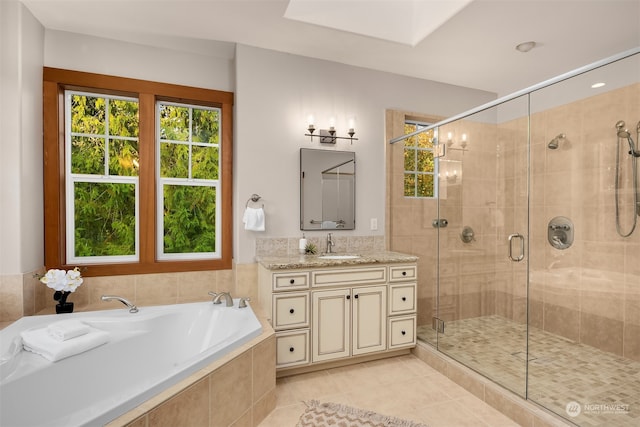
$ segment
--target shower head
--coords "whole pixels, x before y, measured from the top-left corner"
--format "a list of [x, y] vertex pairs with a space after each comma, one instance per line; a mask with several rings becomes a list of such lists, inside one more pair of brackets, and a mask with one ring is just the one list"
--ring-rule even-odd
[[567, 136], [563, 133], [561, 133], [551, 140], [548, 144], [548, 148], [551, 149], [557, 149], [559, 146], [560, 140], [564, 140], [566, 137]]

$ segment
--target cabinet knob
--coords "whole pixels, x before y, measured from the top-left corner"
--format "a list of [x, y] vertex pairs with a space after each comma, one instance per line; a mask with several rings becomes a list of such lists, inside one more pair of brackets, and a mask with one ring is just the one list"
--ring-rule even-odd
[[295, 311], [292, 307], [289, 311], [292, 315]]
[[403, 300], [401, 301], [406, 301], [407, 298], [405, 297], [400, 298]]
[[295, 279], [290, 279], [289, 283], [292, 284], [296, 283], [295, 282]]
[[346, 299], [349, 300], [351, 298], [350, 295], [346, 295]]
[[403, 276], [406, 276], [407, 274], [406, 270], [405, 272], [404, 270], [402, 273]]
[[359, 297], [359, 295], [357, 294], [353, 297], [356, 299], [360, 298]]
[[404, 330], [402, 330], [401, 333], [402, 335], [406, 335], [406, 331]]
[[294, 347], [290, 347], [289, 350], [290, 352], [294, 352]]

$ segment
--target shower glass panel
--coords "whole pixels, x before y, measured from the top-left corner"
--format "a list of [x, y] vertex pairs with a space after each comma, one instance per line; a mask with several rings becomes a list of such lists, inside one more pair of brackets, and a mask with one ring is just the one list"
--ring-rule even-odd
[[[432, 129], [439, 146], [446, 146], [445, 154], [438, 159], [438, 193], [434, 199], [410, 199], [403, 197], [403, 145], [392, 145], [388, 153], [389, 217], [389, 248], [419, 255], [418, 338], [500, 385], [580, 426], [640, 426], [640, 193], [640, 155], [640, 103], [640, 49], [611, 58], [521, 92], [494, 107], [446, 121]], [[400, 133], [401, 114], [387, 113], [390, 137]]]
[[[531, 93], [531, 230], [530, 234], [528, 398], [578, 425], [591, 426], [640, 426], [640, 227], [625, 238], [617, 231], [616, 221], [625, 233], [632, 229], [635, 217], [632, 163], [627, 138], [619, 142], [616, 122], [625, 121], [634, 143], [637, 138], [636, 126], [640, 119], [640, 55], [634, 55]], [[568, 248], [554, 247], [549, 241], [549, 222], [560, 215], [572, 221], [574, 241]], [[616, 162], [619, 167], [618, 191], [616, 191]], [[591, 85], [601, 82], [607, 84], [595, 89]]]
[[439, 158], [438, 218], [447, 220], [447, 227], [438, 227], [438, 295], [437, 314], [441, 327], [437, 335], [437, 346], [439, 350], [521, 396], [526, 396], [527, 322], [528, 210], [528, 94], [489, 109], [444, 125], [438, 128], [438, 141], [446, 146], [445, 155]]

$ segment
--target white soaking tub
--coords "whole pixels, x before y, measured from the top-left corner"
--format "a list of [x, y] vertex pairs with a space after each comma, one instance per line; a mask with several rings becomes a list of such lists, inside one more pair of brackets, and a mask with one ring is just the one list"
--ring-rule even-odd
[[[129, 313], [127, 308], [103, 311], [24, 317], [0, 332], [0, 426], [7, 427], [31, 426], [93, 426], [105, 424], [256, 337], [262, 333], [261, 324], [250, 307], [239, 309], [237, 299], [232, 308], [206, 302], [140, 308], [138, 313]], [[25, 330], [41, 328], [62, 319], [73, 319], [81, 321], [96, 329], [109, 332], [109, 340], [106, 344], [64, 359], [52, 362], [37, 354], [21, 349], [20, 333]]]

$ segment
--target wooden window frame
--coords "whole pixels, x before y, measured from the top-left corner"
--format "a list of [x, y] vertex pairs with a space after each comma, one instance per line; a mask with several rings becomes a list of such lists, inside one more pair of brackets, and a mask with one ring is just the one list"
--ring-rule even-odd
[[[65, 175], [64, 91], [69, 89], [138, 97], [140, 122], [139, 135], [139, 147], [140, 163], [148, 166], [141, 168], [139, 177], [140, 193], [140, 257], [138, 262], [98, 264], [83, 264], [83, 277], [232, 269], [232, 259], [233, 228], [232, 219], [233, 110], [234, 94], [229, 92], [68, 70], [43, 67], [43, 108], [44, 218], [45, 264], [47, 268], [71, 269], [76, 266], [66, 264]], [[156, 260], [156, 199], [155, 106], [157, 100], [186, 103], [220, 108], [222, 117], [221, 152], [221, 229], [215, 231], [222, 234], [221, 257], [213, 260]]]

